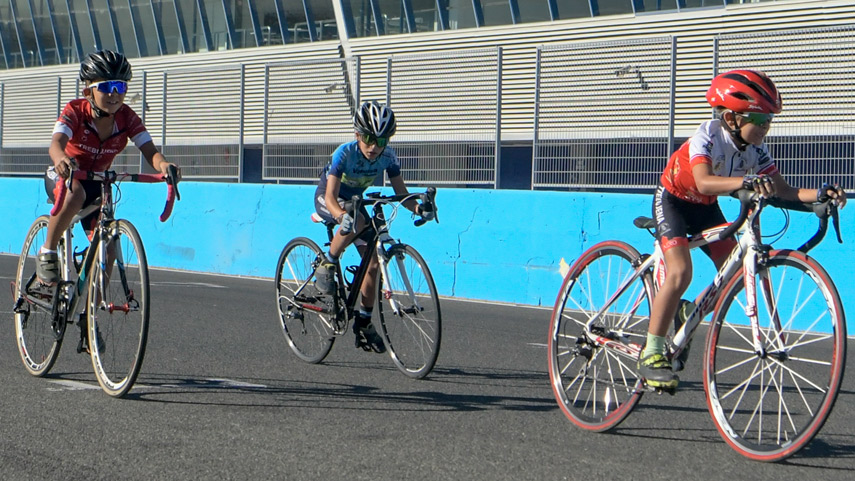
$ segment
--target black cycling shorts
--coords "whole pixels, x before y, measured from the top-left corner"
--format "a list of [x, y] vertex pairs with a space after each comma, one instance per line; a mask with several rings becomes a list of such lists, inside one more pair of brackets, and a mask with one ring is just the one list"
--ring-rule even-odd
[[[85, 193], [85, 199], [82, 208], [90, 206], [100, 198], [102, 193], [102, 182], [95, 180], [78, 180]], [[54, 167], [48, 168], [44, 177], [45, 183], [45, 188], [50, 204], [54, 204], [56, 200], [55, 196], [60, 182], [66, 181], [56, 173]], [[81, 224], [87, 232], [94, 230], [100, 212], [96, 211], [81, 219]]]
[[[337, 222], [327, 208], [323, 192], [317, 191], [315, 195], [315, 200], [314, 202], [316, 211], [325, 223], [333, 225], [337, 224]], [[366, 228], [360, 235], [358, 239], [368, 243], [372, 242], [374, 237], [374, 232], [373, 228]], [[364, 220], [370, 219], [368, 212], [364, 205], [360, 207], [360, 213]], [[339, 206], [343, 208], [344, 205], [347, 200], [338, 198]]]
[[[653, 205], [653, 217], [656, 223], [656, 237], [663, 251], [677, 244], [687, 245], [689, 237], [699, 233], [706, 229], [721, 225], [727, 222], [717, 202], [710, 204], [699, 204], [686, 201], [672, 194], [661, 185], [656, 188]], [[708, 256], [715, 260], [727, 255], [731, 252], [736, 242], [732, 239], [725, 239], [700, 247]]]

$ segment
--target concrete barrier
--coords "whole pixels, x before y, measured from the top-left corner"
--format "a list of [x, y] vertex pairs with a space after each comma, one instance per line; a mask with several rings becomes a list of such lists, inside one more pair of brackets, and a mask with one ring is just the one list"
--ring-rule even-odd
[[[620, 239], [633, 245], [641, 252], [650, 252], [652, 236], [631, 224], [638, 215], [650, 215], [652, 195], [572, 192], [546, 192], [439, 188], [437, 196], [440, 222], [414, 228], [409, 210], [401, 209], [391, 228], [392, 236], [416, 247], [427, 260], [441, 296], [551, 307], [561, 283], [560, 268], [562, 259], [569, 264], [594, 243], [608, 239]], [[158, 221], [165, 197], [166, 185], [122, 183], [117, 211], [119, 217], [131, 220], [142, 234], [150, 266], [231, 275], [273, 277], [278, 256], [287, 241], [296, 236], [307, 236], [322, 245], [326, 241], [324, 227], [311, 222], [314, 186], [183, 182], [180, 187], [182, 198], [166, 224]], [[0, 178], [0, 202], [8, 217], [0, 237], [0, 253], [18, 254], [32, 219], [49, 211], [41, 179]], [[841, 221], [844, 244], [838, 245], [832, 232], [811, 254], [823, 264], [835, 281], [849, 312], [855, 287], [848, 281], [849, 265], [854, 256], [853, 217], [844, 209]], [[815, 231], [817, 223], [812, 214], [790, 213], [790, 224], [785, 234], [773, 246], [795, 248]], [[699, 252], [695, 257], [696, 281], [687, 295], [694, 297], [714, 274], [711, 263]], [[766, 210], [763, 219], [765, 232], [774, 233], [784, 226], [785, 214], [776, 208]], [[722, 199], [722, 206], [727, 218], [734, 218], [738, 207], [734, 199]], [[356, 264], [355, 249], [349, 249], [343, 262]], [[76, 237], [76, 244], [86, 243], [81, 231]], [[849, 325], [849, 334], [855, 333], [855, 326]]]

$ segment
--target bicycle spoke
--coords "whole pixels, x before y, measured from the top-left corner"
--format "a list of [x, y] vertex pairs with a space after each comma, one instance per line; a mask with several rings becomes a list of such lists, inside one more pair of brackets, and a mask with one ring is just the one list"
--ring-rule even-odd
[[128, 221], [118, 220], [107, 233], [107, 237], [98, 247], [90, 278], [87, 313], [87, 340], [92, 361], [100, 386], [109, 394], [116, 397], [124, 396], [132, 387], [141, 368], [145, 353], [149, 321], [149, 282], [147, 262], [142, 242], [136, 229]]

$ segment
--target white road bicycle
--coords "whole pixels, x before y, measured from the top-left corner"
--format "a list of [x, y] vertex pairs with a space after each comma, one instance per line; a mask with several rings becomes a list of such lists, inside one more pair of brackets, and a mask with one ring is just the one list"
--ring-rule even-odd
[[[12, 285], [16, 339], [22, 361], [29, 374], [40, 377], [46, 375], [55, 363], [64, 339], [67, 325], [77, 321], [81, 331], [77, 352], [88, 350], [98, 382], [105, 392], [114, 397], [122, 397], [132, 388], [143, 362], [147, 338], [150, 309], [148, 268], [142, 241], [135, 227], [127, 220], [114, 218], [115, 205], [112, 187], [123, 181], [168, 183], [167, 201], [160, 219], [164, 222], [171, 213], [174, 201], [178, 195], [176, 173], [173, 168], [169, 175], [74, 171], [72, 175], [77, 179], [102, 181], [101, 200], [81, 210], [60, 239], [58, 250], [60, 281], [54, 286], [43, 285], [36, 277], [36, 264], [39, 251], [46, 240], [49, 216], [43, 215], [37, 218], [29, 229], [20, 255], [16, 278]], [[82, 218], [99, 211], [97, 222], [87, 249], [74, 253], [72, 241], [73, 226]], [[63, 183], [51, 213], [59, 212], [71, 182]]]
[[[847, 345], [845, 315], [839, 294], [825, 269], [806, 253], [823, 239], [830, 218], [840, 239], [836, 205], [832, 201], [814, 204], [786, 203], [740, 190], [741, 213], [734, 223], [710, 229], [688, 239], [691, 250], [739, 232], [737, 246], [701, 296], [683, 324], [675, 322], [668, 353], [676, 371], [683, 368], [692, 336], [707, 314], [712, 313], [703, 354], [703, 380], [708, 407], [720, 435], [739, 454], [758, 461], [783, 461], [807, 445], [821, 429], [835, 402], [843, 378]], [[648, 388], [637, 372], [637, 361], [646, 339], [652, 299], [656, 294], [664, 258], [657, 244], [652, 255], [643, 255], [625, 242], [615, 240], [598, 243], [579, 257], [567, 273], [553, 309], [548, 342], [550, 380], [556, 400], [565, 416], [582, 429], [599, 432], [610, 430], [627, 417]], [[766, 205], [815, 213], [821, 220], [817, 233], [798, 250], [776, 249], [762, 243], [759, 216]], [[651, 218], [639, 217], [634, 225], [651, 230], [655, 227]]]

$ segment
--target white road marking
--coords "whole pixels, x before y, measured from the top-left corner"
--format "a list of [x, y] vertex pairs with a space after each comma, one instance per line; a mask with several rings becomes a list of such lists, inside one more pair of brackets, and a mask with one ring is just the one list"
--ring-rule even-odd
[[[267, 385], [250, 383], [228, 379], [220, 378], [210, 378], [197, 381], [191, 380], [172, 384], [154, 385], [137, 383], [133, 386], [133, 390], [148, 389], [171, 388], [180, 388], [184, 389], [188, 388], [211, 389], [209, 388], [245, 389], [249, 388], [256, 389], [263, 389], [268, 387]], [[48, 380], [56, 387], [49, 387], [48, 391], [70, 391], [93, 390], [99, 390], [102, 388], [97, 383], [93, 383], [70, 380]]]
[[100, 386], [97, 384], [86, 383], [78, 381], [66, 380], [51, 380], [48, 382], [60, 386], [55, 388], [48, 388], [49, 391], [68, 391], [91, 390], [101, 390]]

